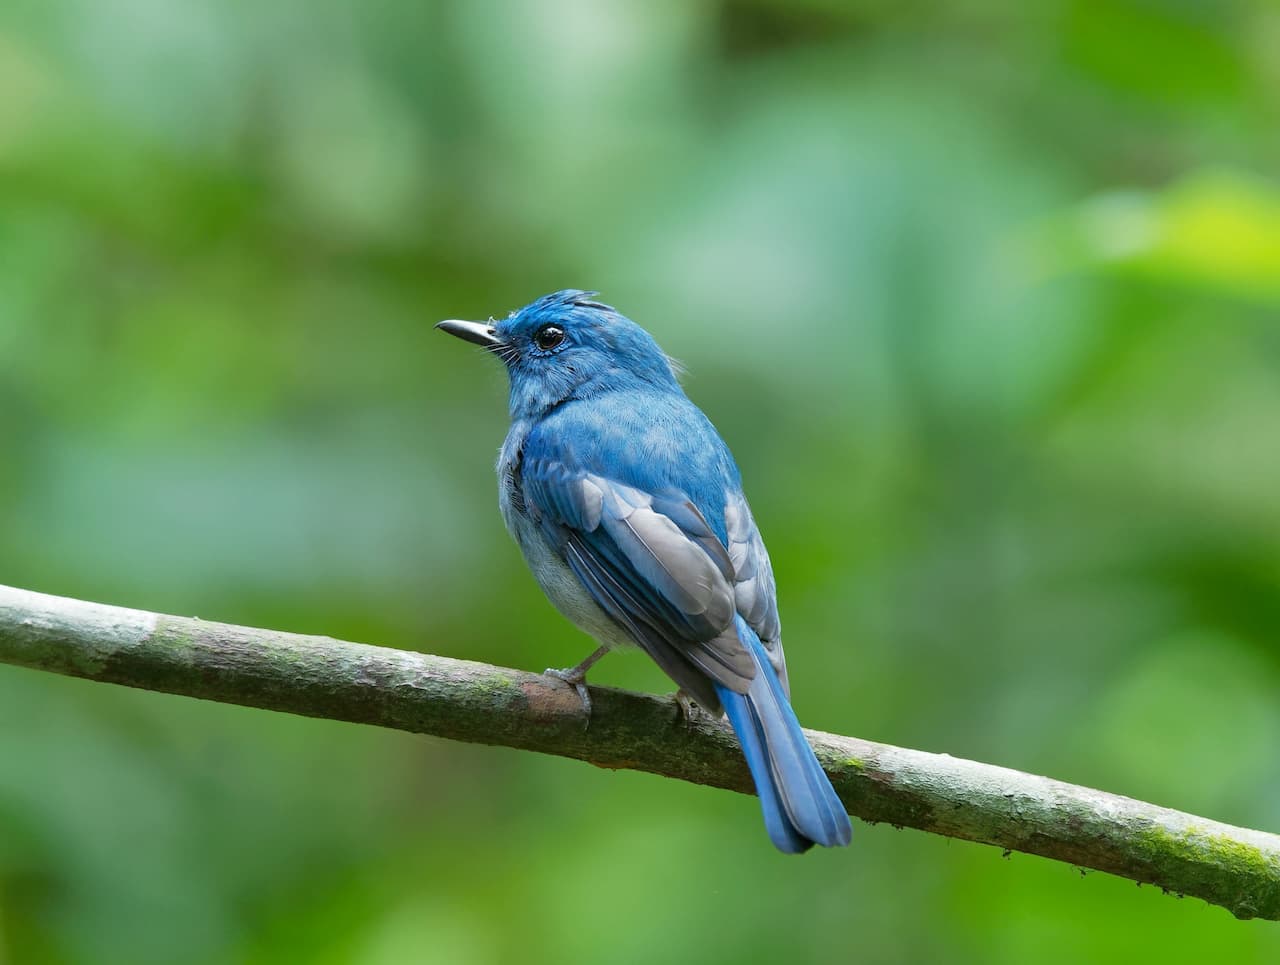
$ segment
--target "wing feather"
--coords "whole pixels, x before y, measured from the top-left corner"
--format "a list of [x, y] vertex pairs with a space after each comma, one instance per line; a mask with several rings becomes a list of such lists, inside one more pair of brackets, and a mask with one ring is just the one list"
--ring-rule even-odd
[[720, 710], [713, 683], [744, 694], [757, 671], [749, 652], [738, 637], [733, 618], [738, 608], [731, 556], [687, 494], [674, 491], [652, 494], [593, 473], [575, 471], [557, 459], [526, 457], [520, 469], [524, 505], [599, 606], [678, 683], [707, 708]]
[[780, 624], [776, 600], [776, 589], [769, 556], [742, 492], [733, 492], [726, 499], [725, 516], [728, 554], [734, 571], [734, 593], [736, 609], [760, 638], [785, 693], [789, 696], [789, 686], [782, 647]]

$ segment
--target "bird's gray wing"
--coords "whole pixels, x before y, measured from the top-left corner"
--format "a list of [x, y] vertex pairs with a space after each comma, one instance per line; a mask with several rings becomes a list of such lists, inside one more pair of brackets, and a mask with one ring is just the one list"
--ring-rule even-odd
[[519, 485], [525, 509], [601, 608], [683, 688], [703, 706], [718, 712], [720, 705], [713, 683], [744, 694], [756, 672], [752, 656], [737, 635], [733, 619], [738, 609], [734, 561], [700, 512], [685, 494], [670, 488], [653, 494], [594, 473], [571, 467], [555, 458], [533, 457], [526, 452], [520, 467]]
[[784, 692], [789, 696], [789, 685], [782, 646], [780, 626], [776, 600], [776, 588], [769, 556], [744, 495], [739, 491], [730, 493], [726, 499], [725, 518], [729, 553], [734, 573], [735, 606], [738, 612], [759, 637], [781, 682]]

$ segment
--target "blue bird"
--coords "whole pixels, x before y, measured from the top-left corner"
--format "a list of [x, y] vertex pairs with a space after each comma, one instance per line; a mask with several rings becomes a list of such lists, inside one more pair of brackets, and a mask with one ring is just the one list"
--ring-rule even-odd
[[587, 291], [564, 290], [543, 297], [498, 322], [442, 321], [436, 327], [497, 354], [509, 372], [511, 426], [497, 462], [501, 513], [541, 588], [561, 613], [603, 645], [574, 669], [547, 672], [576, 687], [588, 714], [591, 700], [584, 682], [587, 670], [613, 647], [639, 646], [679, 685], [681, 705], [688, 714], [691, 700], [712, 714], [726, 713], [743, 749], [773, 844], [784, 853], [803, 853], [813, 845], [842, 846], [850, 841], [850, 821], [804, 735], [790, 704], [771, 563], [742, 491], [740, 475], [730, 452], [706, 416], [685, 396], [670, 360], [647, 332]]

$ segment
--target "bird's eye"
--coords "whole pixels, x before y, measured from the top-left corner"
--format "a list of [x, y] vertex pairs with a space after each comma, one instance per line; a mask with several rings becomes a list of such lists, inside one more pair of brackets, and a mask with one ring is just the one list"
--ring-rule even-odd
[[533, 337], [534, 342], [538, 349], [545, 351], [549, 351], [560, 345], [565, 340], [565, 332], [563, 328], [554, 324], [547, 324], [537, 330]]

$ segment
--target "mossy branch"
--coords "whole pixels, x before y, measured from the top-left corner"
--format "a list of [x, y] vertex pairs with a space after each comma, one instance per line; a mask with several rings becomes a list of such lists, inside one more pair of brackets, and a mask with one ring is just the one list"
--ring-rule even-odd
[[[0, 662], [127, 686], [310, 716], [365, 723], [458, 740], [533, 750], [582, 760], [607, 768], [628, 768], [751, 794], [752, 786], [734, 736], [722, 722], [703, 717], [689, 727], [677, 721], [672, 699], [592, 687], [594, 710], [588, 728], [574, 691], [542, 675], [437, 656], [93, 604], [0, 586]], [[809, 737], [850, 814], [872, 822], [884, 822], [1060, 860], [1082, 868], [1101, 870], [1222, 906], [1241, 918], [1280, 919], [1280, 836], [1234, 827], [1134, 800], [996, 766], [809, 730]]]

